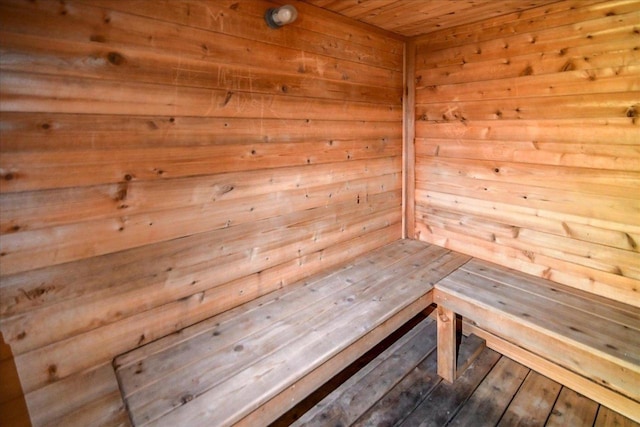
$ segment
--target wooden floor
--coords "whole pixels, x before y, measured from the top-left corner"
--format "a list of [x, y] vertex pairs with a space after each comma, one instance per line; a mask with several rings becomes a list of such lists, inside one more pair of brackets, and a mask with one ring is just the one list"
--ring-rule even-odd
[[273, 426], [297, 425], [312, 426], [551, 426], [638, 426], [638, 424], [517, 363], [483, 346], [480, 339], [465, 339], [460, 346], [461, 360], [475, 352], [482, 352], [453, 385], [444, 382], [436, 375], [436, 322], [427, 316], [416, 319], [343, 373], [276, 422]]

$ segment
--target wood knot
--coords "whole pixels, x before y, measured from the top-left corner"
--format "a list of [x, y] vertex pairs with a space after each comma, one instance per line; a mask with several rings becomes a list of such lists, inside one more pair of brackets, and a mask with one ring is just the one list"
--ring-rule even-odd
[[528, 65], [523, 71], [520, 75], [523, 76], [528, 76], [533, 74], [533, 68], [530, 66], [532, 65]]
[[443, 310], [438, 310], [437, 315], [438, 313], [439, 320], [443, 322], [450, 322], [451, 320]]
[[118, 202], [124, 201], [127, 197], [128, 190], [128, 186], [127, 182], [123, 183], [119, 183], [117, 191], [114, 199], [117, 203]]
[[576, 69], [575, 64], [571, 61], [567, 61], [560, 70], [562, 72], [572, 71]]
[[228, 91], [222, 104], [221, 107], [223, 107], [227, 105], [231, 99], [234, 93], [230, 91]]
[[41, 286], [34, 289], [28, 290], [26, 291], [22, 289], [18, 289], [29, 301], [33, 301], [54, 290], [54, 286]]
[[119, 53], [115, 52], [109, 52], [107, 55], [107, 60], [112, 64], [118, 66], [124, 64], [126, 61], [125, 57]]
[[47, 370], [49, 379], [52, 382], [57, 380], [58, 379], [57, 372], [57, 366], [54, 364], [50, 365], [49, 365]]

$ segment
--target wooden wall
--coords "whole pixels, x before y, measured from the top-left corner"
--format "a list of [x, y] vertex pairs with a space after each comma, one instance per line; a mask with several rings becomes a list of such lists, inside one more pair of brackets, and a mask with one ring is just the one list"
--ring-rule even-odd
[[640, 306], [640, 39], [640, 1], [594, 1], [578, 0], [562, 2], [483, 22], [442, 30], [415, 41], [416, 84], [415, 233], [420, 239], [605, 296]]
[[[403, 40], [300, 3], [300, 20], [288, 27], [270, 31], [262, 19], [271, 3], [257, 0], [51, 1], [3, 0], [0, 4], [0, 170], [1, 248], [0, 317], [2, 335], [10, 350], [3, 350], [0, 374], [18, 371], [33, 425], [127, 425], [111, 363], [113, 357], [324, 268], [401, 237]], [[3, 386], [0, 413], [17, 418], [17, 403], [23, 400], [19, 389]]]

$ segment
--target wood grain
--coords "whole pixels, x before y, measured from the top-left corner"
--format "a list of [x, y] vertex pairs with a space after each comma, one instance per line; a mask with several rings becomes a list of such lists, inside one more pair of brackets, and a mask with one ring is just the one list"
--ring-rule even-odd
[[[637, 332], [640, 327], [637, 308], [612, 301], [607, 303], [598, 297], [537, 278], [529, 278], [514, 270], [510, 271], [494, 264], [473, 260], [439, 283], [436, 289], [435, 300], [454, 312], [469, 318], [474, 324], [495, 334], [509, 339], [516, 344], [590, 379], [632, 399], [637, 399], [640, 391], [636, 385], [640, 362], [636, 356], [640, 345]], [[602, 306], [598, 309], [597, 321], [592, 322], [593, 316], [589, 308], [590, 304]], [[506, 273], [499, 277], [490, 271]], [[527, 328], [527, 332], [518, 329], [521, 325]], [[555, 299], [552, 294], [565, 295]]]
[[[384, 248], [378, 257], [374, 254], [344, 268], [319, 276], [317, 280], [306, 280], [237, 310], [237, 314], [225, 314], [196, 326], [197, 332], [187, 332], [193, 338], [178, 341], [173, 337], [152, 344], [148, 350], [144, 348], [116, 360], [117, 372], [133, 420], [135, 424], [166, 425], [178, 420], [194, 423], [234, 423], [283, 391], [350, 345], [347, 340], [355, 341], [423, 297], [430, 289], [425, 283], [434, 283], [467, 260], [466, 256], [454, 255], [441, 248], [400, 241]], [[210, 406], [223, 399], [225, 410], [209, 411]], [[242, 393], [245, 398], [229, 399], [230, 394]], [[336, 313], [345, 321], [336, 327]], [[391, 254], [400, 245], [403, 249], [396, 257]], [[312, 333], [308, 333], [309, 322], [315, 324]], [[244, 381], [248, 377], [260, 379], [253, 382]], [[394, 293], [386, 292], [392, 286]]]
[[419, 238], [587, 291], [637, 305], [639, 255], [637, 241], [640, 199], [636, 190], [640, 160], [637, 113], [640, 77], [637, 30], [640, 8], [637, 0], [609, 2], [560, 2], [489, 20], [444, 29], [416, 39], [416, 233]]
[[[135, 2], [75, 0], [64, 3], [9, 1], [0, 4], [0, 140], [0, 257], [0, 325], [13, 353], [33, 425], [127, 425], [129, 421], [114, 378], [104, 374], [116, 356], [398, 239], [401, 235], [403, 47], [404, 39], [302, 3], [297, 24], [273, 32], [265, 25], [263, 15], [272, 2], [200, 1]], [[59, 399], [81, 388], [72, 399]]]

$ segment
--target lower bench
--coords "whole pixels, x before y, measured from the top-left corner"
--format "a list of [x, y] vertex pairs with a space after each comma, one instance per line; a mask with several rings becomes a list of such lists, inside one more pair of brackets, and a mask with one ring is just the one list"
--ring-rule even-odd
[[401, 240], [374, 251], [343, 266], [313, 276], [118, 357], [114, 363], [119, 384], [133, 425], [206, 426], [239, 424], [248, 425], [263, 425], [273, 421], [392, 332], [431, 304], [433, 285], [467, 261], [469, 257], [417, 241]]
[[456, 313], [471, 324], [471, 331], [487, 340], [487, 345], [512, 358], [640, 423], [640, 309], [492, 264], [473, 259], [438, 283], [434, 291], [434, 300], [438, 305], [438, 374], [448, 381], [454, 381], [456, 377]]

